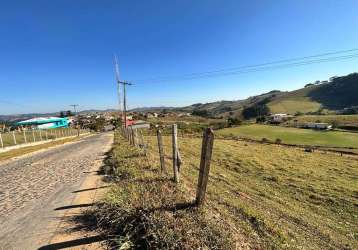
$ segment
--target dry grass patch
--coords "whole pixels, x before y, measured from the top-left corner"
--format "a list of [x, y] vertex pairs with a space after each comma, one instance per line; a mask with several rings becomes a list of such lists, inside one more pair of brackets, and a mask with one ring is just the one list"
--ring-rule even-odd
[[228, 225], [222, 222], [221, 218], [216, 216], [207, 208], [199, 209], [193, 205], [193, 199], [182, 185], [175, 185], [169, 177], [160, 173], [158, 165], [154, 163], [152, 155], [145, 156], [141, 150], [130, 146], [121, 138], [117, 135], [110, 159], [106, 160], [113, 165], [109, 168], [104, 166], [104, 171], [111, 172], [113, 187], [108, 193], [105, 199], [93, 210], [88, 211], [86, 217], [93, 221], [96, 228], [103, 231], [110, 239], [109, 244], [114, 247], [123, 248], [148, 249], [235, 249], [235, 242], [232, 236], [232, 231]]
[[[301, 149], [284, 147], [277, 145], [268, 145], [238, 141], [217, 139], [214, 143], [213, 159], [208, 188], [208, 201], [207, 208], [219, 214], [232, 228], [236, 228], [239, 234], [243, 234], [247, 243], [250, 248], [266, 248], [321, 249], [358, 249], [358, 226], [357, 222], [358, 190], [358, 158], [318, 152], [308, 153]], [[201, 138], [179, 138], [179, 147], [183, 160], [181, 171], [182, 186], [188, 193], [195, 194], [200, 156]], [[155, 137], [147, 137], [150, 153], [156, 162], [159, 162]], [[171, 153], [171, 137], [164, 137], [165, 150], [168, 157]], [[166, 163], [171, 167], [169, 156]]]

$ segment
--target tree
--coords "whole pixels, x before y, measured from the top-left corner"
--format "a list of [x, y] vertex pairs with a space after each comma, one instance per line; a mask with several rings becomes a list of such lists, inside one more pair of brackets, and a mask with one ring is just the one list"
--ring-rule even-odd
[[228, 119], [228, 123], [229, 127], [236, 126], [234, 125], [239, 125], [243, 122], [241, 120], [235, 117], [229, 117]]
[[209, 117], [209, 112], [206, 110], [201, 110], [195, 109], [194, 111], [193, 109], [192, 115], [200, 116], [205, 117]]
[[259, 117], [268, 115], [270, 111], [267, 105], [265, 104], [258, 104], [245, 108], [244, 109], [242, 113], [242, 114], [245, 119], [249, 119]]
[[59, 116], [62, 118], [66, 117], [65, 116], [63, 111], [61, 111]]
[[72, 112], [69, 110], [67, 111], [66, 112], [66, 117], [68, 117], [73, 116]]

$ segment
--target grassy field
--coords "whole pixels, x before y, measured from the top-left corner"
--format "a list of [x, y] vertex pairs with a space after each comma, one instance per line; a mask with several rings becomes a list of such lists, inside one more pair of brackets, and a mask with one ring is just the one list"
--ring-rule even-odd
[[[225, 222], [235, 234], [242, 248], [285, 249], [358, 249], [358, 225], [357, 221], [358, 187], [358, 163], [357, 158], [332, 154], [314, 153], [305, 153], [302, 149], [288, 148], [282, 146], [223, 140], [217, 139], [214, 143], [213, 158], [208, 188], [206, 208]], [[179, 138], [179, 147], [183, 162], [181, 169], [181, 185], [186, 191], [187, 196], [194, 200], [201, 148], [201, 139]], [[158, 150], [155, 137], [146, 137], [149, 147], [150, 154], [148, 162], [154, 164], [152, 167], [159, 168]], [[167, 158], [167, 169], [171, 174], [171, 137], [165, 136], [164, 141]]]
[[328, 123], [334, 124], [333, 123], [340, 125], [353, 125], [358, 126], [358, 115], [301, 115], [303, 116], [298, 116], [288, 122], [292, 124], [295, 122], [292, 120], [297, 120], [298, 124], [302, 123], [313, 122], [318, 122], [316, 121]]
[[213, 216], [211, 209], [199, 209], [193, 205], [191, 196], [181, 184], [177, 185], [172, 181], [169, 175], [161, 174], [158, 167], [150, 153], [146, 157], [141, 150], [130, 145], [122, 138], [116, 135], [114, 146], [108, 157], [102, 170], [106, 175], [106, 181], [111, 183], [112, 187], [103, 200], [93, 209], [88, 210], [73, 219], [78, 222], [82, 222], [88, 230], [99, 229], [102, 234], [111, 235], [107, 240], [108, 249], [235, 249], [235, 241], [228, 225], [223, 224], [220, 217]]
[[217, 135], [230, 136], [236, 136], [260, 140], [263, 138], [267, 138], [271, 141], [275, 141], [277, 138], [281, 139], [283, 143], [292, 144], [313, 145], [317, 145], [331, 147], [351, 147], [358, 148], [358, 133], [354, 133], [334, 131], [318, 131], [307, 129], [290, 128], [278, 126], [274, 126], [253, 124], [254, 125], [249, 125], [241, 126], [233, 128], [227, 128], [217, 131]]
[[268, 105], [272, 113], [281, 113], [294, 114], [297, 112], [307, 113], [308, 112], [314, 112], [318, 110], [321, 106], [321, 104], [317, 102], [315, 102], [311, 100], [307, 97], [291, 97], [282, 100], [278, 99], [269, 103]]

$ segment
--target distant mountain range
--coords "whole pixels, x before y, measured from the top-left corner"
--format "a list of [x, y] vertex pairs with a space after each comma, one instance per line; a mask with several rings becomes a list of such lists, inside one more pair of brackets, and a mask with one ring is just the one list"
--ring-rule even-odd
[[[225, 116], [232, 115], [241, 116], [243, 109], [255, 105], [264, 101], [272, 113], [281, 113], [294, 114], [298, 112], [305, 113], [316, 112], [321, 109], [333, 110], [340, 110], [351, 107], [358, 106], [358, 73], [353, 73], [346, 76], [339, 77], [335, 77], [328, 81], [318, 82], [314, 84], [308, 84], [303, 88], [297, 90], [284, 92], [278, 90], [274, 90], [260, 95], [250, 97], [244, 100], [228, 101], [220, 101], [208, 103], [198, 103], [184, 107], [167, 107], [163, 106], [155, 107], [143, 107], [129, 110], [135, 112], [160, 112], [164, 110], [175, 112], [184, 112], [205, 111], [211, 116]], [[16, 115], [0, 115], [0, 121], [15, 121], [29, 119], [34, 117], [53, 116], [59, 115], [59, 111], [55, 113], [45, 113], [47, 114], [36, 113]], [[82, 113], [109, 112], [117, 111], [115, 109], [101, 110], [92, 109], [79, 112]]]

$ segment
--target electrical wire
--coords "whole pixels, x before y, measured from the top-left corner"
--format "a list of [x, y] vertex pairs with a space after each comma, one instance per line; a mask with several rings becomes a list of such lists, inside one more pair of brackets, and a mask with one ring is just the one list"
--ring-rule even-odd
[[202, 78], [206, 78], [219, 77], [228, 75], [232, 75], [255, 72], [262, 71], [272, 70], [302, 66], [311, 64], [315, 64], [336, 61], [344, 60], [353, 59], [358, 57], [358, 53], [354, 54], [342, 55], [333, 57], [321, 58], [310, 60], [303, 60], [307, 59], [327, 56], [330, 55], [335, 55], [354, 51], [358, 51], [358, 49], [352, 49], [348, 50], [345, 50], [320, 54], [309, 56], [288, 59], [258, 64], [217, 70], [203, 72], [199, 73], [195, 73], [185, 74], [173, 76], [159, 77], [139, 80], [135, 80], [136, 83], [154, 83], [174, 81], [190, 80]]

